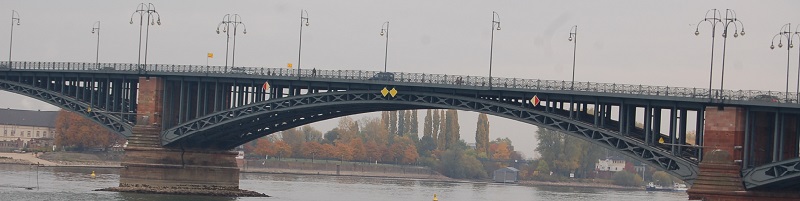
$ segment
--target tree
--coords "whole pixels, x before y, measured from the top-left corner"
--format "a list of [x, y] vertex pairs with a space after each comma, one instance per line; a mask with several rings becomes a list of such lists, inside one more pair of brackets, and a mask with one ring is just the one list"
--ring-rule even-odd
[[397, 131], [396, 135], [400, 135], [401, 136], [405, 134], [406, 132], [407, 124], [405, 113], [407, 112], [403, 111], [397, 111], [398, 115], [397, 122]]
[[63, 110], [60, 110], [58, 114], [55, 127], [58, 134], [55, 137], [55, 141], [56, 145], [64, 147], [73, 147], [82, 150], [86, 148], [100, 148], [105, 149], [117, 144], [121, 144], [125, 140], [123, 137], [112, 132], [98, 124], [90, 120], [75, 113]]
[[350, 144], [342, 142], [338, 142], [335, 146], [337, 151], [337, 155], [335, 156], [339, 159], [344, 161], [348, 161], [353, 160], [354, 155], [353, 154], [353, 149], [350, 145]]
[[440, 120], [438, 124], [439, 126], [439, 131], [437, 137], [437, 148], [441, 150], [445, 150], [448, 148], [446, 147], [447, 141], [447, 130], [448, 132], [446, 121], [447, 123], [447, 118], [444, 110], [440, 110], [439, 120]]
[[302, 151], [301, 150], [303, 143], [305, 143], [305, 134], [300, 130], [296, 128], [292, 128], [281, 132], [282, 141], [289, 145], [291, 148], [293, 153], [300, 155]]
[[494, 143], [491, 145], [494, 149], [492, 155], [492, 159], [499, 160], [509, 160], [512, 152], [509, 148], [508, 144], [505, 142], [497, 142], [499, 143]]
[[266, 156], [270, 155], [274, 156], [276, 152], [274, 148], [274, 144], [266, 138], [263, 137], [256, 140], [256, 147], [254, 151], [254, 153], [260, 156]]
[[432, 126], [433, 123], [432, 122], [431, 110], [427, 110], [427, 112], [424, 120], [423, 129], [423, 138], [427, 136], [430, 137], [431, 137], [433, 129]]
[[364, 145], [364, 149], [366, 153], [366, 159], [371, 162], [374, 161], [381, 161], [381, 158], [383, 154], [383, 150], [379, 144], [374, 141], [369, 141]]
[[653, 180], [655, 184], [662, 186], [672, 186], [676, 179], [674, 179], [674, 177], [663, 171], [657, 171], [652, 174], [652, 180]]
[[321, 155], [320, 158], [330, 159], [334, 159], [337, 158], [337, 151], [335, 147], [332, 143], [325, 143], [327, 144], [322, 144], [322, 148], [320, 154]]
[[390, 112], [389, 125], [389, 134], [392, 135], [397, 135], [398, 128], [397, 125], [398, 120], [397, 116], [397, 112], [396, 110]]
[[327, 144], [333, 144], [339, 137], [339, 129], [337, 128], [333, 128], [333, 129], [325, 133], [324, 136], [323, 142]]
[[410, 125], [410, 133], [415, 134], [413, 135], [418, 136], [418, 115], [417, 110], [411, 110], [411, 115], [410, 122], [409, 127]]
[[314, 141], [310, 141], [312, 142], [305, 142], [303, 145], [302, 151], [302, 155], [307, 158], [311, 158], [312, 160], [323, 156], [322, 152], [324, 151], [323, 149], [323, 145], [318, 142]]
[[545, 128], [539, 127], [536, 133], [539, 141], [537, 146], [535, 150], [540, 154], [540, 161], [554, 161], [558, 158], [561, 153], [562, 148], [563, 144], [563, 139], [561, 135], [555, 131]]
[[456, 110], [449, 109], [446, 113], [444, 135], [445, 136], [444, 145], [445, 149], [449, 149], [456, 143], [460, 140], [460, 127], [458, 123], [458, 115]]
[[642, 186], [642, 178], [638, 175], [628, 172], [624, 171], [620, 171], [615, 173], [612, 179], [613, 179], [613, 183], [616, 185], [625, 186]]
[[309, 125], [306, 125], [302, 126], [302, 131], [304, 135], [304, 141], [309, 142], [315, 141], [318, 142], [322, 140], [322, 134], [320, 131]]
[[420, 140], [417, 147], [418, 147], [418, 151], [419, 155], [424, 156], [429, 156], [431, 155], [431, 151], [436, 150], [436, 143], [432, 137], [433, 136], [423, 136]]
[[275, 153], [279, 158], [290, 157], [292, 156], [292, 148], [289, 144], [282, 140], [280, 141], [275, 142], [274, 147], [275, 145]]
[[[441, 121], [440, 116], [438, 110], [434, 110], [432, 111], [431, 122], [431, 134], [434, 141], [435, 142], [439, 145], [439, 139], [440, 125]], [[443, 147], [440, 148], [436, 147], [439, 149], [443, 149]]]
[[359, 161], [363, 161], [367, 159], [367, 155], [366, 150], [364, 144], [361, 140], [362, 139], [354, 138], [349, 143], [349, 145], [352, 149], [352, 153], [353, 159], [351, 160]]
[[357, 135], [359, 132], [358, 124], [351, 118], [346, 116], [339, 119], [338, 126], [339, 135], [337, 141], [341, 141], [345, 143], [349, 142], [352, 139], [357, 138]]
[[482, 152], [488, 155], [489, 153], [488, 147], [489, 145], [489, 126], [488, 115], [481, 113], [478, 117], [477, 127], [475, 141], [476, 139], [476, 149], [478, 152]]
[[381, 145], [387, 145], [389, 142], [389, 135], [388, 128], [383, 126], [376, 118], [367, 118], [363, 120], [363, 126], [361, 129], [362, 133], [364, 133], [364, 140], [368, 142], [371, 141], [375, 142]]

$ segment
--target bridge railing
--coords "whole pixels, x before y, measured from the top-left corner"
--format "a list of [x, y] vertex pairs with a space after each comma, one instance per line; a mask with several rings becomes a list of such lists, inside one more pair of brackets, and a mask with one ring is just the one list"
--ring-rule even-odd
[[[711, 90], [704, 88], [693, 88], [606, 83], [588, 82], [574, 82], [558, 80], [550, 80], [492, 77], [490, 82], [489, 77], [477, 76], [436, 74], [393, 72], [394, 78], [393, 82], [416, 83], [446, 85], [454, 85], [481, 88], [529, 89], [534, 90], [563, 91], [573, 91], [661, 96], [706, 99], [778, 102], [785, 103], [797, 103], [800, 96], [796, 93], [790, 93], [771, 91], [747, 90]], [[47, 62], [2, 61], [0, 65], [0, 70], [38, 70], [45, 71], [52, 70], [75, 71], [116, 71], [146, 73], [151, 72], [177, 73], [220, 74], [235, 75], [239, 74], [246, 75], [287, 77], [314, 78], [350, 80], [369, 80], [382, 71], [344, 70], [335, 70], [301, 69], [244, 67], [159, 64], [149, 64], [145, 65], [120, 63]]]

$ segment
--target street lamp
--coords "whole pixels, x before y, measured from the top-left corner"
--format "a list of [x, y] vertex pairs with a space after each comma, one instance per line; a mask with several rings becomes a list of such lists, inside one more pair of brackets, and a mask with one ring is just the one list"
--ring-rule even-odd
[[241, 17], [237, 14], [226, 14], [223, 18], [222, 22], [219, 23], [215, 33], [220, 34], [220, 28], [222, 28], [222, 32], [226, 33], [226, 58], [225, 71], [227, 71], [228, 57], [228, 50], [230, 38], [231, 27], [233, 28], [232, 33], [233, 31], [233, 49], [232, 56], [231, 67], [234, 67], [235, 61], [235, 56], [236, 38], [238, 27], [239, 25], [243, 26], [243, 34], [246, 34], [246, 28], [245, 24], [241, 21]]
[[[786, 82], [785, 99], [789, 100], [788, 99], [789, 72], [790, 58], [790, 49], [793, 48], [793, 32], [791, 32], [791, 22], [783, 25], [778, 33], [774, 35], [771, 43], [770, 49], [775, 49], [774, 41], [775, 42], [776, 38], [779, 42], [778, 47], [779, 48], [783, 47], [783, 40], [786, 39], [787, 43], [787, 69]], [[800, 77], [800, 72], [799, 75]]]
[[571, 90], [574, 90], [575, 72], [576, 55], [577, 37], [577, 25], [574, 25], [571, 29], [570, 31], [568, 40], [572, 42], [573, 42], [573, 62], [572, 73]]
[[[720, 18], [723, 17], [717, 9], [708, 10], [703, 20], [698, 23], [696, 27], [695, 35], [700, 35], [699, 26], [704, 22], [708, 22], [711, 24], [712, 32], [712, 50], [710, 71], [709, 80], [709, 98], [712, 98], [712, 83], [713, 73], [714, 51], [714, 47], [716, 32], [716, 26], [719, 24], [723, 26], [723, 32], [721, 36], [723, 37], [723, 50], [722, 67], [721, 82], [720, 91], [722, 92], [724, 88], [724, 76], [726, 48], [728, 32], [728, 28], [732, 25], [734, 26], [734, 32], [733, 36], [737, 37], [741, 34], [743, 37], [745, 34], [744, 27], [741, 21], [737, 17], [735, 11], [730, 9], [726, 9], [724, 18]], [[741, 25], [741, 32], [738, 31]], [[713, 14], [709, 17], [709, 12]]]
[[[139, 23], [140, 27], [139, 34], [139, 45], [138, 49], [139, 55], [137, 59], [137, 64], [141, 71], [142, 66], [141, 59], [141, 45], [142, 25], [147, 24], [145, 40], [144, 65], [148, 64], [147, 63], [147, 57], [149, 37], [149, 29], [150, 25], [161, 25], [160, 18], [160, 14], [155, 10], [155, 6], [151, 3], [140, 3], [134, 13], [132, 13], [131, 18], [129, 23], [133, 25], [133, 18], [135, 14], [140, 14], [140, 19]], [[144, 21], [144, 16], [147, 15], [147, 19], [148, 20]]]
[[12, 52], [13, 34], [13, 29], [16, 21], [16, 25], [19, 26], [20, 24], [20, 15], [14, 10], [12, 10], [11, 21], [11, 30], [9, 46], [9, 60], [8, 65], [9, 69], [11, 68]]
[[308, 14], [306, 10], [301, 10], [300, 21], [299, 43], [298, 52], [298, 60], [297, 64], [298, 70], [298, 80], [301, 76], [301, 68], [300, 64], [301, 58], [302, 40], [302, 36], [303, 26], [309, 26], [309, 21]]
[[497, 30], [501, 30], [500, 25], [500, 19], [499, 14], [494, 11], [493, 10], [492, 15], [491, 32], [490, 53], [489, 74], [489, 87], [491, 90], [492, 86], [492, 78], [491, 74], [492, 70], [493, 54], [493, 38], [495, 29]]
[[100, 69], [99, 68], [99, 52], [100, 34], [100, 21], [98, 21], [93, 24], [92, 33], [93, 34], [97, 34], [96, 53], [96, 68]]
[[387, 72], [388, 45], [389, 33], [389, 21], [383, 22], [380, 34], [381, 36], [385, 36], [385, 47], [384, 66], [384, 72]]

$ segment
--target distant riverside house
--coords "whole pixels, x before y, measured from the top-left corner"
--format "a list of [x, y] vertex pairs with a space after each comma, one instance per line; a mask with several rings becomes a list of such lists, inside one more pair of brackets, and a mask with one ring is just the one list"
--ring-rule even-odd
[[[52, 146], [56, 135], [55, 128], [55, 122], [58, 112], [56, 111], [36, 111], [7, 109], [0, 109], [0, 133], [0, 144], [2, 144], [0, 151], [11, 151], [16, 149], [31, 148], [42, 148]], [[16, 147], [9, 147], [14, 144]]]
[[623, 157], [614, 156], [612, 157], [608, 157], [604, 159], [598, 159], [598, 162], [596, 164], [596, 170], [599, 178], [611, 178], [615, 172], [623, 171], [626, 166], [626, 162]]
[[498, 169], [494, 171], [493, 176], [493, 180], [494, 182], [503, 183], [513, 183], [518, 181], [518, 176], [519, 170], [515, 168], [511, 167], [506, 167], [504, 168]]

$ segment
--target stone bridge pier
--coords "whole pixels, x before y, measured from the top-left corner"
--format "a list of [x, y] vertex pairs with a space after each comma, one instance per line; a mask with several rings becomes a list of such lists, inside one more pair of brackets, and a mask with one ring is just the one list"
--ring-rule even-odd
[[[699, 165], [699, 175], [687, 192], [690, 200], [720, 201], [765, 201], [788, 200], [800, 200], [796, 190], [776, 189], [767, 191], [751, 190], [746, 190], [742, 178], [742, 162], [744, 158], [745, 135], [746, 123], [746, 109], [737, 107], [726, 107], [708, 106], [705, 111], [705, 120], [703, 138], [704, 143], [703, 158]], [[754, 132], [755, 137], [764, 136], [769, 136], [769, 133]], [[758, 160], [758, 156], [750, 158]]]
[[181, 194], [227, 195], [242, 196], [239, 186], [239, 170], [236, 164], [235, 157], [237, 153], [231, 151], [213, 150], [188, 150], [162, 147], [160, 135], [163, 128], [160, 124], [163, 110], [162, 97], [164, 93], [164, 80], [156, 77], [144, 78], [139, 79], [137, 124], [133, 129], [133, 134], [129, 139], [121, 165], [120, 180], [119, 189], [128, 189], [138, 192], [172, 193]]

